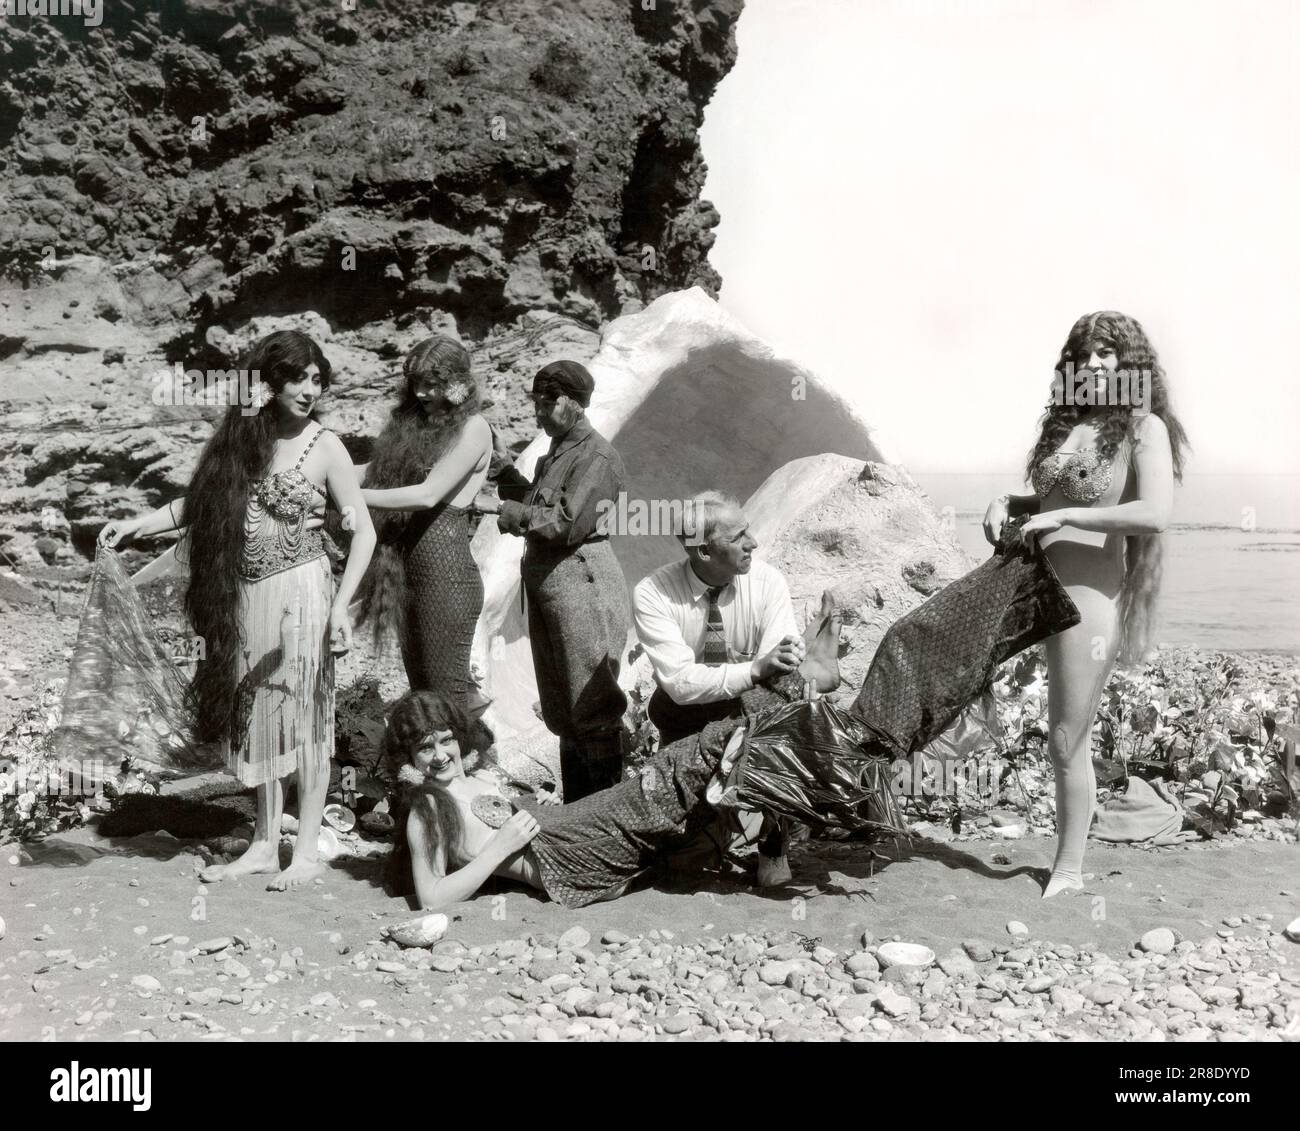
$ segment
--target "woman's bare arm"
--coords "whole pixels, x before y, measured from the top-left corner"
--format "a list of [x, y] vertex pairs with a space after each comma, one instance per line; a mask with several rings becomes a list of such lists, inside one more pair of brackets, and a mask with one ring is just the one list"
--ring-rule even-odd
[[1165, 530], [1172, 512], [1174, 479], [1171, 449], [1165, 424], [1158, 416], [1147, 415], [1138, 427], [1133, 459], [1137, 476], [1138, 498], [1126, 503], [1105, 507], [1071, 507], [1057, 513], [1062, 516], [1062, 524], [1082, 530], [1127, 534], [1155, 534]]
[[362, 491], [348, 452], [337, 436], [328, 432], [321, 440], [327, 458], [326, 473], [326, 486], [336, 507], [350, 521], [352, 534], [346, 566], [338, 584], [334, 600], [335, 608], [345, 609], [352, 599], [367, 568], [376, 543], [374, 527], [362, 497]]
[[[413, 810], [407, 823], [407, 835], [418, 902], [423, 910], [435, 911], [470, 898], [499, 867], [526, 847], [540, 829], [535, 818], [523, 811], [517, 812], [493, 835], [474, 859], [462, 867], [448, 874], [445, 845], [440, 841], [431, 846], [425, 821], [419, 813]], [[416, 804], [429, 804], [422, 797]]]
[[455, 494], [475, 472], [486, 468], [491, 452], [490, 428], [482, 417], [474, 417], [467, 421], [455, 444], [434, 466], [422, 483], [387, 489], [364, 488], [362, 492], [366, 505], [377, 510], [393, 510], [414, 511], [433, 509]]

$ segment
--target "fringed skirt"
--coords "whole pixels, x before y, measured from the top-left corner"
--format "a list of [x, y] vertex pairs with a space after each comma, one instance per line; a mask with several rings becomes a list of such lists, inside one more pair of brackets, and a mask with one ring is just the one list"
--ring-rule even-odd
[[252, 787], [300, 771], [300, 787], [315, 774], [327, 773], [334, 746], [334, 663], [329, 647], [329, 618], [334, 586], [328, 557], [323, 556], [256, 581], [240, 581], [238, 610], [242, 640], [237, 661], [237, 688], [226, 768], [244, 784]]

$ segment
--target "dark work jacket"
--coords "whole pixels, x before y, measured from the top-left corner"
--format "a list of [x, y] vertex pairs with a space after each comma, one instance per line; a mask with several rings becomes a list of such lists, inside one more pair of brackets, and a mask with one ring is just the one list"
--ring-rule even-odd
[[526, 537], [530, 551], [550, 550], [562, 553], [581, 544], [606, 536], [606, 531], [598, 529], [600, 516], [617, 505], [618, 494], [625, 489], [626, 476], [622, 459], [612, 445], [594, 429], [584, 416], [565, 435], [553, 439], [549, 453], [539, 461], [532, 482], [522, 502], [502, 501], [497, 527], [504, 533]]

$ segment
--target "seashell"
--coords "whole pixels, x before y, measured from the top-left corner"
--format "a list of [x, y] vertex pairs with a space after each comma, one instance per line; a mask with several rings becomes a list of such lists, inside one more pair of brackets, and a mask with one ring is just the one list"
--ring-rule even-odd
[[383, 934], [404, 947], [430, 947], [445, 935], [449, 925], [448, 917], [443, 914], [432, 914], [384, 928]]
[[318, 833], [318, 854], [322, 860], [333, 860], [342, 854], [342, 848], [333, 830], [323, 826]]
[[349, 832], [355, 827], [356, 817], [350, 809], [342, 804], [333, 803], [324, 807], [323, 816], [326, 823], [332, 828], [340, 832]]
[[881, 945], [877, 951], [877, 957], [883, 969], [893, 966], [924, 968], [934, 964], [935, 954], [931, 949], [922, 945], [902, 942], [890, 942]]

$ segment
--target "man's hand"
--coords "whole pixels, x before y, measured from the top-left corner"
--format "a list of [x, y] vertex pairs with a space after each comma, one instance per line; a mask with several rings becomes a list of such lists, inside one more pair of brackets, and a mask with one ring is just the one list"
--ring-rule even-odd
[[496, 496], [489, 492], [481, 492], [474, 500], [470, 507], [471, 511], [487, 515], [500, 514], [500, 503]]
[[783, 674], [794, 670], [801, 662], [805, 653], [803, 641], [795, 636], [786, 636], [768, 653], [755, 659], [751, 665], [751, 673], [756, 683], [771, 676]]

